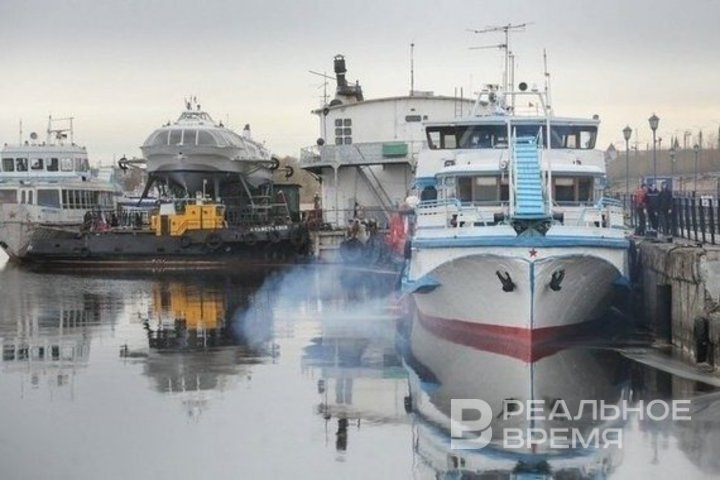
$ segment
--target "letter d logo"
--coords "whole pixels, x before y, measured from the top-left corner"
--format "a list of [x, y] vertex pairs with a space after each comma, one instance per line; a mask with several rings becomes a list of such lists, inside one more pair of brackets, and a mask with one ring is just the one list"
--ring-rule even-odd
[[[469, 450], [483, 448], [489, 444], [492, 438], [492, 429], [490, 425], [493, 417], [491, 407], [487, 402], [477, 399], [451, 399], [451, 416], [450, 420], [451, 440], [451, 449]], [[477, 412], [479, 418], [471, 420], [464, 420], [464, 412]]]

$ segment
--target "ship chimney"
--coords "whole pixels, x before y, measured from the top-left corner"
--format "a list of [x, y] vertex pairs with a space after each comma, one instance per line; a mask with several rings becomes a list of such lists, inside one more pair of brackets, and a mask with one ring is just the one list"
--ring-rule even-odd
[[336, 55], [334, 58], [334, 70], [336, 74], [336, 79], [337, 83], [338, 91], [343, 87], [347, 87], [347, 81], [345, 77], [346, 71], [347, 73], [346, 67], [345, 60], [343, 55]]
[[344, 55], [337, 54], [334, 58], [334, 70], [336, 77], [337, 86], [335, 99], [330, 102], [330, 106], [355, 103], [364, 100], [362, 89], [358, 81], [353, 85], [349, 85], [346, 78], [347, 71]]

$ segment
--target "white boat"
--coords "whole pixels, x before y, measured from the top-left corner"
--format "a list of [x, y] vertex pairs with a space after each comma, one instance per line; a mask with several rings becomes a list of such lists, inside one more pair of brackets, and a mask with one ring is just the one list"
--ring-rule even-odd
[[599, 119], [556, 117], [548, 103], [547, 93], [522, 83], [517, 90], [489, 86], [479, 95], [471, 115], [463, 119], [425, 123], [428, 147], [420, 153], [416, 175], [417, 200], [416, 217], [417, 223], [404, 280], [405, 291], [411, 294], [421, 318], [461, 331], [478, 331], [488, 335], [529, 343], [567, 333], [568, 328], [598, 318], [606, 308], [617, 282], [628, 278], [628, 246], [621, 205], [602, 196], [606, 181], [603, 153], [595, 148]]
[[241, 136], [221, 123], [217, 123], [194, 101], [186, 101], [186, 107], [176, 122], [167, 124], [152, 132], [141, 147], [149, 179], [146, 188], [146, 192], [156, 183], [165, 185], [176, 198], [194, 197], [197, 192], [202, 192], [215, 198], [233, 196], [270, 183], [272, 179], [272, 170], [278, 167], [278, 162], [264, 145], [252, 139], [249, 125], [246, 125]]
[[29, 139], [18, 145], [5, 145], [1, 151], [0, 172], [0, 245], [11, 259], [23, 257], [27, 252], [33, 238], [45, 235], [56, 235], [58, 229], [76, 229], [84, 223], [87, 211], [108, 212], [115, 210], [117, 188], [112, 182], [98, 178], [91, 170], [86, 149], [74, 143], [72, 123], [72, 118], [54, 119], [49, 117], [46, 141], [40, 142], [36, 133], [31, 133]]

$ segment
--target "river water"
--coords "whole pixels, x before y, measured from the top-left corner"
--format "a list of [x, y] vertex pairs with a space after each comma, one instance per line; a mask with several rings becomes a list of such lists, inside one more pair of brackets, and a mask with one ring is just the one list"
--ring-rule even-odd
[[[0, 479], [26, 479], [371, 478], [652, 478], [715, 479], [720, 471], [720, 380], [701, 374], [648, 347], [647, 337], [614, 316], [600, 334], [531, 355], [500, 355], [470, 339], [452, 339], [411, 319], [403, 302], [393, 292], [393, 277], [375, 273], [304, 267], [264, 276], [220, 274], [109, 276], [80, 276], [33, 273], [0, 266], [0, 401]], [[632, 413], [616, 420], [573, 418], [561, 425], [583, 433], [613, 429], [622, 433], [622, 445], [559, 446], [512, 449], [499, 442], [498, 417], [493, 418], [493, 439], [488, 447], [461, 451], [450, 447], [451, 399], [482, 399], [494, 407], [497, 399], [523, 401], [530, 397], [557, 404], [559, 398], [576, 414], [578, 399], [636, 406], [642, 402], [692, 399], [686, 421]], [[523, 431], [529, 424], [518, 414], [513, 423]]]

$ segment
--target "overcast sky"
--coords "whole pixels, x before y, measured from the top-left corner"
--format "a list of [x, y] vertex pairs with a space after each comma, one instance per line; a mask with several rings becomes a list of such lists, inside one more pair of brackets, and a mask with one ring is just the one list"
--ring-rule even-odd
[[25, 132], [37, 131], [43, 138], [48, 116], [75, 116], [75, 140], [87, 146], [92, 159], [108, 165], [115, 155], [141, 155], [138, 148], [153, 129], [179, 116], [185, 96], [195, 95], [210, 114], [239, 130], [250, 122], [254, 136], [280, 155], [297, 155], [300, 147], [315, 143], [319, 126], [309, 110], [319, 105], [323, 82], [307, 70], [332, 72], [332, 57], [339, 53], [346, 55], [349, 80], [360, 80], [367, 98], [406, 94], [409, 89], [409, 44], [415, 42], [416, 88], [451, 95], [458, 86], [469, 92], [488, 82], [501, 82], [502, 58], [500, 50], [469, 50], [471, 46], [497, 44], [503, 39], [500, 34], [475, 35], [466, 30], [491, 25], [532, 22], [525, 32], [513, 36], [513, 49], [518, 57], [516, 79], [542, 84], [542, 48], [548, 51], [555, 114], [573, 116], [601, 115], [601, 146], [622, 141], [622, 128], [627, 124], [638, 129], [642, 144], [651, 136], [646, 119], [655, 111], [661, 119], [659, 133], [664, 139], [687, 130], [705, 129], [705, 137], [716, 136], [720, 121], [720, 0], [651, 1], [509, 0], [367, 0], [363, 2], [239, 0], [217, 1], [1, 0], [0, 142], [16, 143], [18, 139], [18, 121], [22, 119]]

